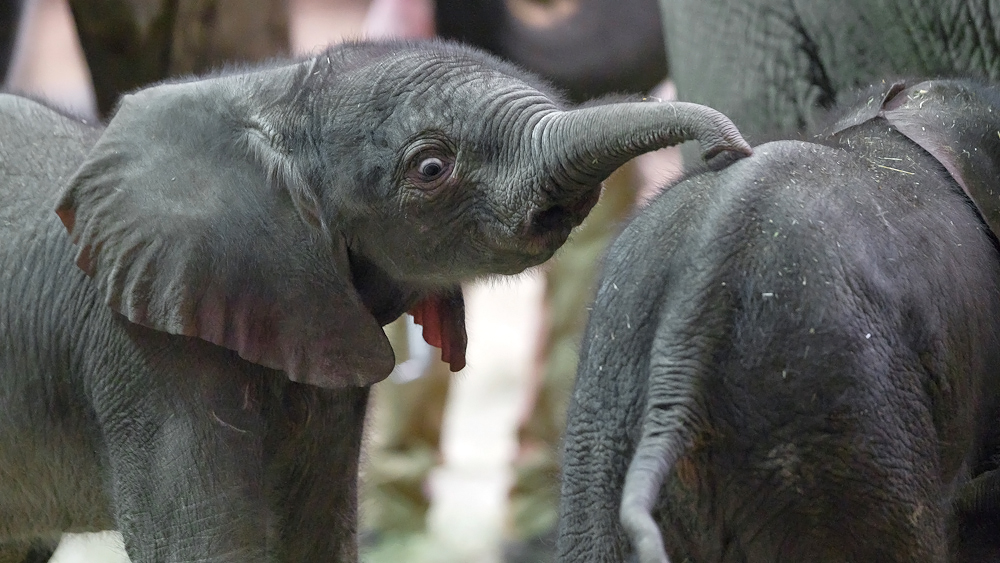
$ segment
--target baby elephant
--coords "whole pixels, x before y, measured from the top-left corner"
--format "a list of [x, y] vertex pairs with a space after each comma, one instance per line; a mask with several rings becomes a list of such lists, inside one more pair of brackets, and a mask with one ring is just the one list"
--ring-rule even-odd
[[533, 77], [477, 51], [442, 43], [359, 43], [333, 48], [312, 58], [154, 86], [125, 97], [106, 128], [90, 126], [23, 97], [0, 96], [0, 561], [13, 561], [35, 541], [67, 532], [118, 528], [133, 562], [355, 561], [356, 472], [368, 385], [389, 375], [394, 357], [380, 327], [409, 309], [425, 324], [425, 334], [457, 371], [466, 361], [462, 282], [482, 276], [518, 273], [549, 258], [596, 203], [603, 178], [638, 153], [692, 139], [700, 141], [706, 155], [749, 149], [729, 120], [710, 109], [689, 104], [623, 103], [570, 110]]
[[1000, 262], [995, 233], [1000, 232], [1000, 90], [960, 81], [885, 84], [813, 142], [781, 141], [755, 147], [753, 156], [721, 169], [690, 176], [661, 194], [622, 233], [610, 250], [586, 334], [568, 424], [558, 550], [564, 562], [672, 562], [939, 562], [963, 560], [969, 549], [953, 505], [969, 479], [995, 468], [1000, 372]]

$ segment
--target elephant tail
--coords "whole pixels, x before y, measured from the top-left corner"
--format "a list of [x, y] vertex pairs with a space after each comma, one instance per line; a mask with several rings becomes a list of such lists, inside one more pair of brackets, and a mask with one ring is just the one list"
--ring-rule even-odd
[[[696, 437], [705, 427], [704, 409], [701, 391], [704, 375], [698, 366], [699, 360], [692, 360], [688, 354], [652, 354], [647, 401], [641, 437], [626, 473], [618, 519], [628, 535], [639, 563], [668, 563], [661, 533], [652, 513], [664, 481], [675, 465], [693, 445]], [[676, 351], [680, 348], [667, 347]]]

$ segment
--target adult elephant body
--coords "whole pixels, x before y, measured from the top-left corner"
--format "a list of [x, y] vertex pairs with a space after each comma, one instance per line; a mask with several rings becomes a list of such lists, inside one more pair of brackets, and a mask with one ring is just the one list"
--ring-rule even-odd
[[[394, 357], [380, 327], [410, 310], [456, 372], [465, 364], [464, 308], [459, 284], [484, 275], [514, 273], [549, 258], [595, 204], [603, 177], [641, 151], [698, 137], [709, 152], [750, 150], [728, 120], [707, 108], [686, 104], [627, 104], [567, 110], [529, 75], [480, 52], [441, 42], [345, 44], [309, 58], [150, 87], [124, 97], [106, 128], [89, 125], [26, 98], [0, 94], [0, 324], [0, 562], [40, 555], [36, 547], [66, 531], [119, 529], [132, 561], [355, 561], [357, 455], [369, 385], [389, 375]], [[612, 128], [593, 136], [594, 118]]]
[[568, 421], [559, 544], [562, 561], [622, 562], [634, 553], [642, 563], [673, 561], [728, 562], [803, 561], [978, 561], [996, 540], [975, 544], [951, 505], [971, 478], [995, 467], [1000, 369], [1000, 256], [987, 224], [997, 226], [998, 100], [997, 91], [958, 82], [925, 82], [908, 88], [892, 84], [848, 112], [829, 135], [814, 142], [780, 141], [755, 147], [755, 155], [723, 169], [694, 175], [665, 191], [629, 225], [611, 247], [584, 341], [577, 383]]
[[671, 75], [681, 99], [707, 104], [730, 116], [741, 129], [757, 138], [813, 125], [815, 109], [836, 104], [840, 95], [882, 79], [917, 76], [969, 76], [1000, 80], [1000, 3], [996, 0], [969, 2], [958, 0], [847, 0], [835, 3], [824, 0], [660, 0]]

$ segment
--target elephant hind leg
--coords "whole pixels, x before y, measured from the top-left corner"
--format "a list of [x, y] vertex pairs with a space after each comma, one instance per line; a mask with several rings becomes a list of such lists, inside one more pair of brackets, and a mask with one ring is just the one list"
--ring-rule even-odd
[[[837, 432], [830, 431], [825, 418], [810, 430], [784, 433], [772, 430], [770, 439], [758, 440], [749, 456], [751, 466], [739, 468], [734, 457], [722, 467], [735, 467], [749, 478], [728, 490], [728, 513], [737, 515], [743, 549], [755, 561], [876, 561], [888, 563], [942, 563], [950, 561], [947, 526], [948, 507], [940, 501], [944, 497], [931, 448], [922, 448], [931, 432], [900, 429], [903, 424], [890, 422], [877, 431], [873, 425], [879, 420], [861, 409], [853, 417], [840, 411]], [[889, 409], [870, 409], [883, 414]]]
[[29, 541], [15, 542], [4, 542], [0, 543], [0, 563], [47, 563], [52, 557], [59, 543], [59, 538], [47, 538]]

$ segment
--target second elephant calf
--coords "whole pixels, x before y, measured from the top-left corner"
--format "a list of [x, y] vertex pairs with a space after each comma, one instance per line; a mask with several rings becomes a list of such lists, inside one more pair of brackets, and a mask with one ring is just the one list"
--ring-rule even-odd
[[558, 549], [562, 561], [619, 562], [634, 554], [641, 563], [697, 562], [944, 562], [996, 556], [990, 546], [973, 545], [952, 504], [966, 482], [995, 466], [1000, 363], [1000, 263], [995, 234], [1000, 226], [1000, 97], [996, 88], [960, 81], [884, 85], [813, 142], [781, 141], [755, 147], [755, 155], [723, 169], [690, 176], [662, 194], [626, 228], [611, 248], [583, 343], [579, 373], [568, 420]]

